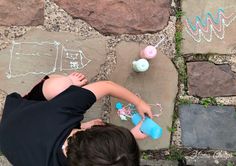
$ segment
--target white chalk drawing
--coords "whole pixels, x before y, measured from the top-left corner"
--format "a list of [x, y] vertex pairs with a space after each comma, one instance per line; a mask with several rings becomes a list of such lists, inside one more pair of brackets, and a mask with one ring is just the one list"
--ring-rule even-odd
[[[31, 74], [37, 75], [40, 74], [47, 75], [55, 72], [59, 67], [59, 71], [75, 70], [84, 68], [91, 60], [87, 58], [84, 54], [82, 50], [78, 49], [79, 50], [74, 50], [65, 48], [60, 42], [55, 41], [51, 42], [47, 41], [39, 42], [18, 42], [12, 41], [12, 47], [10, 51], [10, 55], [9, 70], [7, 74], [7, 78], [22, 77]], [[61, 53], [59, 50], [61, 46]]]
[[75, 69], [73, 70], [80, 69], [81, 69], [85, 67], [91, 60], [86, 57], [83, 52], [84, 51], [78, 50], [66, 49], [63, 45], [62, 47], [61, 56], [61, 60], [60, 71], [68, 70]]
[[219, 8], [217, 11], [216, 17], [213, 16], [212, 13], [208, 12], [207, 13], [205, 17], [205, 18], [198, 16], [197, 15], [193, 21], [193, 22], [188, 18], [184, 19], [184, 23], [186, 32], [192, 37], [194, 41], [198, 42], [202, 42], [202, 37], [205, 41], [210, 42], [212, 41], [213, 33], [218, 39], [223, 40], [225, 36], [225, 27], [229, 27], [232, 22], [236, 19], [236, 12], [233, 12], [226, 16], [225, 12], [223, 8]]

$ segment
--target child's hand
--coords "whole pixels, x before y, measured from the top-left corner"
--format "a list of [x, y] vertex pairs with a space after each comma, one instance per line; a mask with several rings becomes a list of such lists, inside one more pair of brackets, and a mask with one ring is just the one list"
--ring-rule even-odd
[[141, 99], [140, 101], [136, 106], [137, 110], [143, 118], [144, 119], [145, 118], [145, 114], [151, 118], [153, 118], [153, 115], [152, 114], [150, 105], [149, 105], [143, 101]]
[[103, 119], [96, 119], [83, 123], [81, 123], [81, 127], [79, 128], [84, 129], [88, 129], [95, 125], [104, 125], [103, 121], [101, 120]]
[[136, 139], [138, 140], [139, 138], [139, 140], [147, 138], [147, 135], [143, 134], [140, 130], [141, 124], [142, 126], [143, 121], [140, 121], [135, 127], [130, 130], [133, 135], [135, 138]]

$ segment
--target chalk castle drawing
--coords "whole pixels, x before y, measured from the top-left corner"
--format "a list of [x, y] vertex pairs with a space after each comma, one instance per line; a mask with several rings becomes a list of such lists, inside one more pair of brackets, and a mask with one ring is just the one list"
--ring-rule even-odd
[[[42, 74], [46, 75], [55, 72], [57, 68], [61, 71], [81, 69], [88, 65], [91, 60], [87, 58], [84, 54], [82, 50], [74, 50], [65, 48], [61, 43], [56, 41], [52, 42], [45, 41], [41, 42], [18, 42], [12, 41], [12, 47], [10, 51], [10, 59], [8, 71], [7, 78], [19, 77], [24, 76], [31, 74]], [[61, 46], [61, 52], [59, 50]], [[31, 68], [30, 70], [29, 72], [29, 68]]]
[[188, 34], [192, 37], [194, 41], [199, 42], [203, 41], [202, 40], [202, 36], [207, 42], [211, 42], [212, 40], [213, 33], [217, 38], [222, 40], [224, 38], [225, 32], [225, 27], [228, 27], [236, 18], [236, 13], [234, 12], [230, 14], [227, 16], [225, 15], [225, 11], [221, 8], [220, 7], [217, 11], [217, 15], [215, 19], [210, 12], [207, 12], [205, 19], [201, 18], [200, 16], [196, 16], [194, 22], [193, 20], [193, 24], [188, 17], [184, 21], [185, 29]]

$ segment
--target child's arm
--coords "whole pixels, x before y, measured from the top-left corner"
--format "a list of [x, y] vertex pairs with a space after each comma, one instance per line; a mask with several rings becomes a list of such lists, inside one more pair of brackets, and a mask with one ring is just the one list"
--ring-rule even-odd
[[136, 106], [137, 110], [141, 115], [144, 119], [144, 114], [146, 114], [151, 118], [152, 118], [152, 114], [150, 106], [137, 96], [131, 92], [127, 89], [111, 81], [100, 81], [98, 82], [97, 82], [83, 86], [83, 88], [87, 89], [91, 91], [95, 94], [97, 100], [107, 95], [110, 95], [117, 98], [124, 100], [133, 104]]

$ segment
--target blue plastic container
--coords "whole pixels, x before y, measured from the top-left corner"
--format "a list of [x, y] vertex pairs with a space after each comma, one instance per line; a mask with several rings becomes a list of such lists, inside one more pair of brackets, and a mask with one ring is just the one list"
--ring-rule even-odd
[[[153, 139], [157, 139], [161, 137], [162, 135], [162, 128], [155, 122], [151, 119], [149, 117], [145, 116], [145, 119], [142, 124], [140, 128], [140, 131], [149, 136]], [[135, 113], [132, 117], [132, 121], [135, 126], [139, 123], [142, 119], [141, 115], [139, 113]]]

